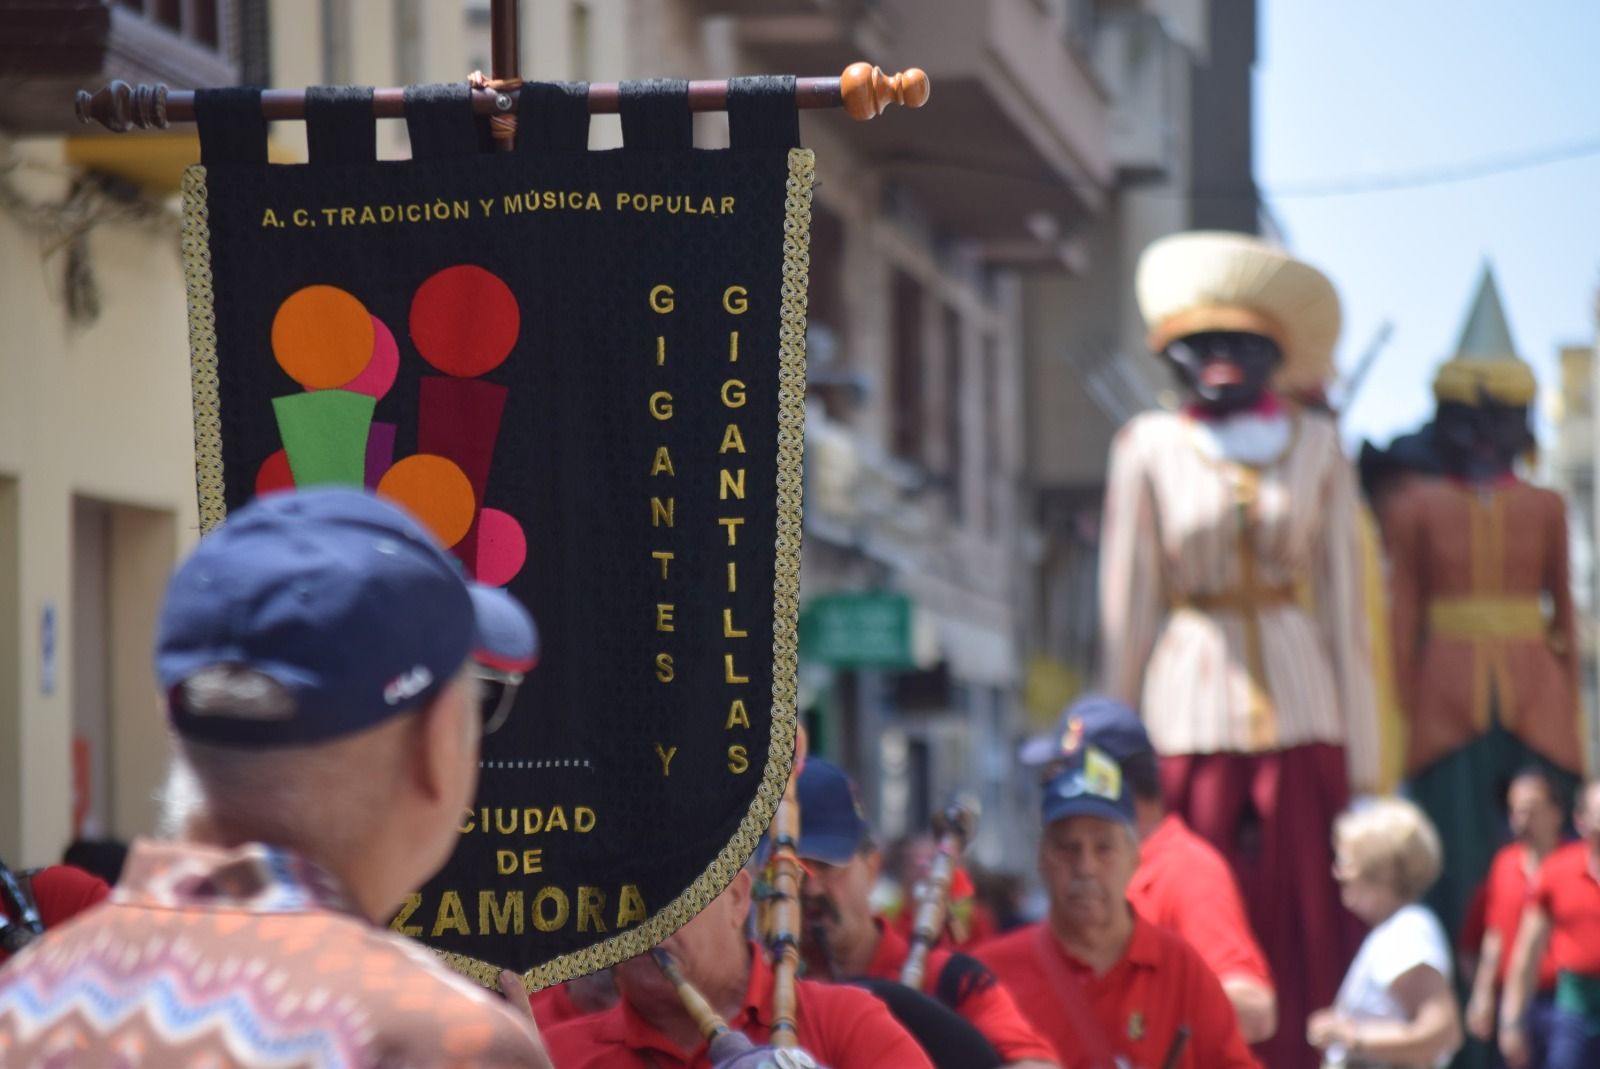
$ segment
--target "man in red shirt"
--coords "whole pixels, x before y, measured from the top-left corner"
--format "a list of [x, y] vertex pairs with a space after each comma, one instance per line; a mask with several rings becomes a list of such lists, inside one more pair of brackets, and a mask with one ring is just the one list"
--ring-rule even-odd
[[[621, 1002], [605, 1011], [557, 1025], [542, 1036], [553, 1063], [564, 1069], [709, 1069], [708, 1046], [674, 989], [648, 954], [617, 965], [613, 971]], [[773, 1019], [772, 972], [763, 953], [746, 939], [745, 924], [750, 902], [751, 875], [743, 870], [725, 892], [660, 945], [678, 962], [681, 972], [728, 1024], [758, 1044], [768, 1042]], [[875, 1069], [885, 1066], [907, 1069], [932, 1069], [927, 1057], [881, 1002], [863, 990], [802, 980], [795, 981], [799, 1045], [829, 1069]]]
[[[1483, 888], [1484, 925], [1471, 995], [1466, 1010], [1466, 1028], [1478, 1040], [1494, 1043], [1496, 1001], [1510, 966], [1511, 951], [1524, 908], [1541, 864], [1560, 844], [1564, 808], [1559, 787], [1545, 770], [1531, 766], [1512, 779], [1507, 792], [1508, 819], [1514, 840], [1495, 855]], [[1556, 976], [1556, 965], [1548, 951], [1540, 961], [1536, 991], [1527, 1014], [1526, 1028], [1536, 1065], [1546, 1042]]]
[[1064, 759], [1063, 746], [1089, 738], [1121, 765], [1133, 799], [1141, 858], [1127, 892], [1128, 902], [1141, 918], [1185, 938], [1218, 978], [1238, 1018], [1241, 1033], [1248, 1043], [1263, 1043], [1276, 1032], [1276, 994], [1264, 953], [1250, 928], [1237, 882], [1224, 857], [1208, 842], [1192, 832], [1179, 815], [1167, 812], [1163, 803], [1155, 753], [1141, 721], [1129, 707], [1107, 696], [1087, 696], [1066, 709], [1055, 735], [1030, 741], [1021, 754], [1025, 764], [1041, 766], [1047, 779]]
[[1530, 1051], [1524, 1016], [1536, 987], [1539, 964], [1547, 948], [1558, 973], [1544, 1061], [1545, 1069], [1589, 1069], [1600, 1064], [1600, 779], [1585, 784], [1578, 801], [1575, 821], [1581, 840], [1556, 849], [1541, 866], [1519, 926], [1500, 1007], [1500, 1050], [1512, 1069], [1528, 1066]]
[[1047, 919], [989, 942], [975, 952], [1010, 989], [1025, 1015], [1051, 1042], [1064, 1069], [1166, 1069], [1260, 1069], [1239, 1031], [1237, 1019], [1216, 976], [1186, 940], [1141, 918], [1126, 899], [1139, 859], [1134, 803], [1121, 764], [1083, 729], [1063, 741], [1061, 759], [1045, 787], [1038, 866], [1050, 900]]
[[[904, 934], [872, 914], [869, 898], [880, 871], [881, 858], [861, 809], [856, 788], [841, 768], [821, 758], [808, 757], [798, 780], [801, 833], [797, 851], [808, 869], [802, 893], [806, 921], [803, 948], [813, 975], [842, 980], [868, 978], [898, 982], [910, 947]], [[1053, 1049], [1023, 1018], [1009, 994], [988, 969], [967, 955], [937, 946], [929, 951], [920, 989], [960, 1015], [987, 1039], [1008, 1066], [1031, 1069], [1054, 1065]]]

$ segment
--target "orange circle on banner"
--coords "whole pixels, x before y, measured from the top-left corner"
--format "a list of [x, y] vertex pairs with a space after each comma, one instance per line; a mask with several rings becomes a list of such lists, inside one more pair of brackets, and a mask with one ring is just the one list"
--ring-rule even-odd
[[461, 541], [471, 527], [476, 509], [475, 497], [470, 481], [460, 467], [445, 457], [429, 454], [418, 454], [400, 460], [390, 467], [379, 482], [376, 492], [407, 509], [434, 534], [445, 548], [451, 548]]
[[271, 342], [276, 361], [290, 377], [308, 390], [337, 388], [355, 379], [366, 367], [374, 352], [374, 328], [372, 318], [363, 304], [347, 291], [328, 285], [312, 285], [294, 292], [279, 305], [271, 329]]

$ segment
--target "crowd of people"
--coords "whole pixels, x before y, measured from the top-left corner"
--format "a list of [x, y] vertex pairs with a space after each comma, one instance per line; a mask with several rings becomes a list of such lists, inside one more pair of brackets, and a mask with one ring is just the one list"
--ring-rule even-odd
[[[167, 691], [184, 791], [173, 791], [179, 840], [135, 843], [114, 897], [98, 879], [61, 866], [33, 877], [33, 898], [59, 904], [58, 887], [76, 887], [74, 901], [45, 909], [46, 933], [0, 973], [0, 1051], [7, 1065], [211, 1064], [677, 1066], [710, 1065], [702, 1031], [649, 955], [527, 999], [514, 976], [496, 998], [380, 925], [448, 856], [458, 811], [470, 800], [482, 719], [473, 684], [476, 663], [532, 665], [536, 636], [526, 612], [504, 593], [466, 585], [427, 535], [395, 508], [352, 491], [315, 491], [266, 499], [239, 512], [177, 571], [163, 612], [156, 670]], [[808, 758], [799, 775], [806, 975], [796, 986], [800, 1045], [827, 1066], [1243, 1067], [1262, 1064], [1251, 1045], [1290, 1030], [1334, 1066], [1445, 1066], [1463, 1041], [1452, 940], [1420, 900], [1442, 868], [1440, 837], [1418, 806], [1395, 797], [1362, 800], [1335, 821], [1332, 872], [1345, 906], [1369, 929], [1334, 1001], [1303, 1020], [1286, 1019], [1235, 879], [1223, 856], [1163, 805], [1156, 752], [1140, 717], [1120, 701], [1095, 695], [1072, 705], [1050, 738], [1023, 753], [1040, 786], [1038, 869], [1049, 903], [1039, 922], [933, 949], [923, 974], [924, 1007], [895, 992], [909, 949], [905, 934], [871, 909], [883, 859], [853, 781], [828, 760]], [[1482, 931], [1465, 1023], [1512, 1067], [1593, 1065], [1600, 952], [1600, 783], [1576, 798], [1576, 840], [1564, 843], [1566, 801], [1551, 777], [1532, 769], [1510, 782], [1506, 802], [1513, 841], [1498, 854], [1482, 895]], [[688, 980], [730, 1024], [759, 1044], [772, 1032], [771, 964], [750, 930], [756, 871], [747, 870], [664, 945]], [[361, 828], [320, 819], [330, 803], [368, 818]], [[28, 922], [12, 889], [3, 911], [12, 925]], [[337, 636], [367, 634], [359, 652]]]

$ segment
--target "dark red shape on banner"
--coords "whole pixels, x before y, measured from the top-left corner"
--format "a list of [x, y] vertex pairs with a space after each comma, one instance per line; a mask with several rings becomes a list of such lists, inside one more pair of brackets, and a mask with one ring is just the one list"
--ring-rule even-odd
[[[417, 451], [445, 457], [456, 463], [468, 478], [480, 508], [485, 504], [488, 479], [508, 390], [500, 385], [472, 379], [426, 376], [420, 380]], [[469, 570], [476, 576], [478, 519], [475, 515], [472, 527], [454, 550]]]

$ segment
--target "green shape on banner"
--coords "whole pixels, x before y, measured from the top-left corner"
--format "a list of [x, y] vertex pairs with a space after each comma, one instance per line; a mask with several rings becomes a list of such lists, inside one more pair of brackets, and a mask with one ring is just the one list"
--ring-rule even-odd
[[801, 609], [799, 625], [800, 657], [839, 667], [879, 669], [907, 669], [915, 666], [912, 644], [912, 602], [906, 595], [892, 592], [857, 592], [818, 596]]
[[364, 485], [367, 438], [376, 403], [375, 397], [344, 390], [318, 390], [273, 399], [273, 407], [296, 487], [332, 484], [359, 487]]

